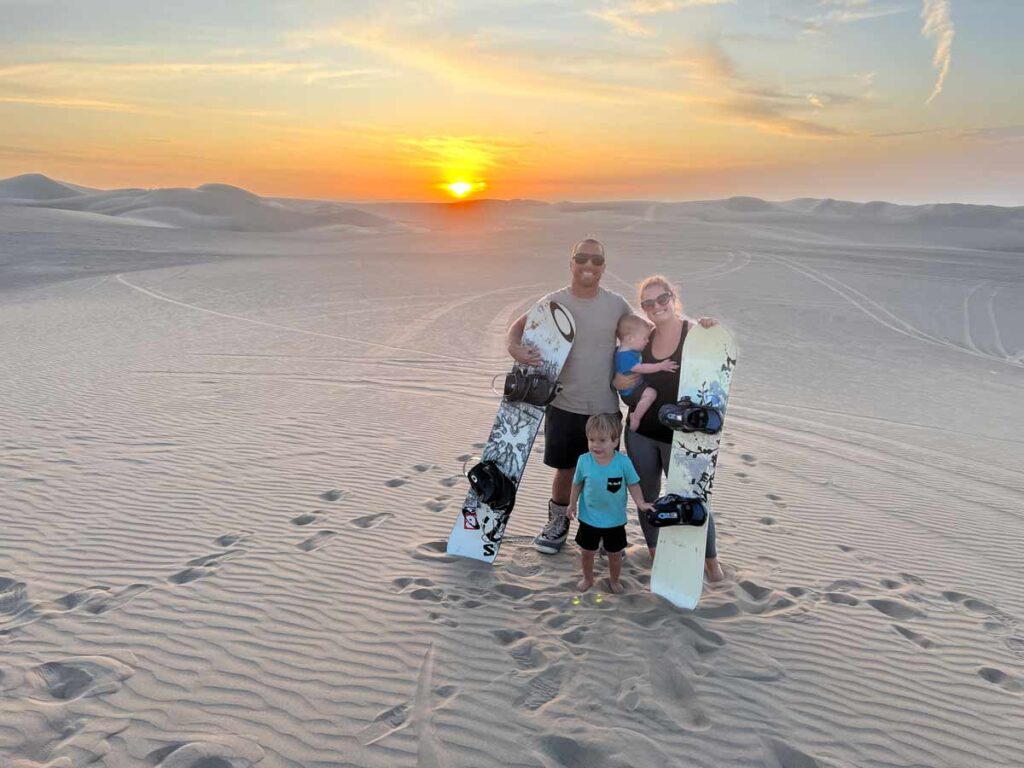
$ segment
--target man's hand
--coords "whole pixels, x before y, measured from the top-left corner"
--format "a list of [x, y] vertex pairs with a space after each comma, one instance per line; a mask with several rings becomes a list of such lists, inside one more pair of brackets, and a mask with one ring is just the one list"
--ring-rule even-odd
[[613, 388], [620, 391], [632, 389], [640, 382], [641, 376], [637, 374], [616, 373], [612, 380], [612, 384]]
[[657, 364], [659, 370], [672, 373], [676, 372], [679, 368], [679, 364], [673, 360], [669, 359]]
[[517, 345], [513, 344], [508, 347], [509, 353], [518, 363], [529, 366], [539, 366], [543, 361], [541, 354], [535, 347], [528, 345]]
[[577, 519], [578, 513], [577, 507], [574, 505], [569, 505], [567, 509], [566, 513], [569, 520], [573, 520]]
[[708, 317], [702, 317], [697, 321], [700, 326], [706, 329], [716, 326], [719, 323], [715, 319]]
[[637, 503], [638, 510], [645, 513], [653, 509], [653, 504], [647, 502]]

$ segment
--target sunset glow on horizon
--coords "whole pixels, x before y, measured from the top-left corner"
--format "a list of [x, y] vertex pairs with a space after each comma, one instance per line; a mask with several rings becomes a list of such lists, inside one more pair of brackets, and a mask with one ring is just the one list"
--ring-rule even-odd
[[638, 199], [683, 200], [748, 195], [779, 199], [807, 196], [921, 202], [949, 201], [1024, 205], [1019, 182], [1024, 166], [1024, 108], [1012, 78], [1023, 61], [1013, 31], [1024, 27], [1024, 4], [1001, 0], [981, 4], [956, 0], [614, 0], [530, 6], [500, 0], [484, 5], [389, 0], [359, 10], [322, 2], [111, 2], [101, 5], [55, 0], [49, 3], [5, 2], [0, 55], [0, 178], [33, 172], [92, 187], [196, 186], [208, 182], [230, 183], [263, 195], [349, 200], [452, 200], [480, 196], [549, 200]]

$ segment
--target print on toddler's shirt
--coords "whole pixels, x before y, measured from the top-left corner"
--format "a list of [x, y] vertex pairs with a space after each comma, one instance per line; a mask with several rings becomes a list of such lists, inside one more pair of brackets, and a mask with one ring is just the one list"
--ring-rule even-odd
[[615, 477], [613, 478], [608, 478], [607, 483], [607, 491], [610, 493], [617, 493], [622, 487], [623, 477]]

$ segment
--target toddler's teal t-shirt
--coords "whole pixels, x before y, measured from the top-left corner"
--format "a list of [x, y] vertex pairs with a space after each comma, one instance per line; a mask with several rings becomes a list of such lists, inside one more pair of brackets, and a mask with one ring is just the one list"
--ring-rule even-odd
[[600, 528], [609, 528], [627, 524], [627, 486], [639, 483], [639, 477], [630, 459], [616, 450], [611, 460], [607, 465], [601, 466], [588, 451], [579, 458], [573, 480], [573, 485], [582, 483], [583, 487], [578, 501], [579, 519], [592, 526]]

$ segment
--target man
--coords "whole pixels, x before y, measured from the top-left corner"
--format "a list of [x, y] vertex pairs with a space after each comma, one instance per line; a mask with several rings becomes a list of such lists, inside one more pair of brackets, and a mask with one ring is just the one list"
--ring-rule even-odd
[[[630, 305], [621, 295], [601, 288], [599, 284], [605, 269], [604, 247], [597, 239], [580, 240], [572, 249], [569, 264], [571, 279], [569, 286], [543, 297], [542, 301], [557, 301], [568, 309], [575, 319], [576, 333], [572, 348], [559, 378], [563, 386], [562, 391], [548, 407], [545, 420], [545, 448], [544, 463], [555, 470], [548, 510], [548, 522], [534, 541], [535, 548], [543, 554], [558, 554], [568, 535], [569, 523], [566, 511], [569, 504], [573, 477], [578, 458], [589, 450], [584, 426], [590, 416], [602, 413], [619, 413], [618, 395], [611, 386], [616, 345], [616, 327], [621, 316], [632, 313]], [[506, 336], [509, 354], [522, 365], [538, 365], [542, 360], [536, 349], [521, 344], [526, 321], [525, 313], [511, 325]]]

